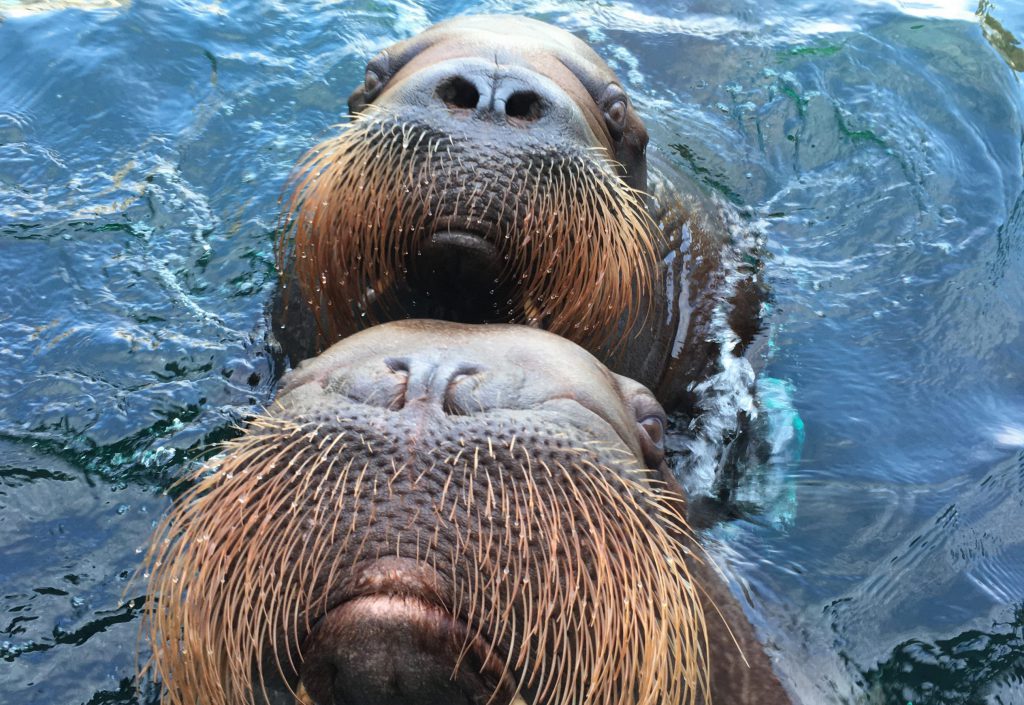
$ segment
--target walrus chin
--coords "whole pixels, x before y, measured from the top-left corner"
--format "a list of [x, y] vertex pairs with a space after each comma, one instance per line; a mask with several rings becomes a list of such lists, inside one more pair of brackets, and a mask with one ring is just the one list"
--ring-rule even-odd
[[[474, 327], [406, 321], [375, 327], [349, 338], [289, 375], [276, 407], [254, 421], [219, 460], [186, 480], [194, 483], [175, 503], [149, 553], [150, 592], [160, 596], [145, 621], [153, 653], [148, 670], [164, 684], [166, 705], [300, 702], [390, 705], [694, 703], [710, 681], [701, 589], [690, 574], [692, 538], [683, 519], [683, 499], [664, 484], [636, 437], [660, 412], [649, 391], [614, 375], [573, 344], [543, 332], [507, 326]], [[474, 363], [451, 361], [450, 344]]]
[[470, 323], [513, 322], [544, 328], [594, 349], [632, 327], [645, 313], [649, 292], [656, 290], [661, 235], [648, 215], [644, 195], [621, 180], [618, 167], [599, 150], [566, 140], [477, 123], [468, 128], [452, 120], [442, 131], [436, 114], [418, 117], [416, 109], [405, 108], [400, 115], [372, 105], [301, 159], [290, 181], [291, 192], [278, 249], [280, 271], [294, 269], [301, 295], [312, 309], [323, 340], [330, 343], [368, 325], [403, 318], [431, 318]]

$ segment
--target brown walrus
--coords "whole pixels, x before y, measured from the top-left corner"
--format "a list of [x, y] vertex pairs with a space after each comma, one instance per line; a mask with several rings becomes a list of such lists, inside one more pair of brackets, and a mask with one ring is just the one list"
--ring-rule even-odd
[[473, 323], [516, 322], [543, 328], [580, 343], [615, 371], [649, 385], [667, 408], [692, 411], [692, 385], [716, 371], [722, 347], [724, 319], [730, 324], [726, 354], [741, 354], [757, 329], [760, 298], [751, 268], [756, 258], [743, 258], [720, 209], [682, 174], [647, 168], [647, 132], [616, 75], [588, 45], [563, 30], [523, 17], [485, 16], [452, 19], [388, 48], [368, 62], [364, 82], [349, 97], [350, 120], [337, 135], [312, 149], [296, 168], [279, 255], [286, 282], [274, 307], [275, 330], [293, 364], [366, 325], [398, 318], [431, 318]]
[[789, 702], [741, 609], [698, 547], [684, 520], [685, 501], [663, 455], [664, 412], [648, 388], [610, 371], [582, 348], [551, 333], [512, 325], [475, 326], [431, 321], [400, 321], [358, 332], [285, 376], [277, 402], [222, 457], [196, 476], [161, 528], [149, 556], [150, 593], [159, 596], [146, 618], [153, 651], [150, 669], [163, 683], [165, 704], [302, 703], [320, 705], [590, 705]]

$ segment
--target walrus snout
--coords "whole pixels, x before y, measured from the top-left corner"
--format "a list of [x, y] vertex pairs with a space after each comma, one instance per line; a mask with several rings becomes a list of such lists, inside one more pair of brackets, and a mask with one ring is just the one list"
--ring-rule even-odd
[[501, 119], [508, 118], [529, 122], [541, 119], [549, 110], [551, 102], [540, 95], [531, 81], [524, 81], [509, 75], [481, 75], [479, 71], [462, 71], [446, 80], [437, 90], [437, 94], [449, 109], [457, 114], [459, 110], [473, 109], [481, 116]]
[[[425, 319], [390, 322], [353, 335], [318, 357], [304, 362], [284, 379], [278, 403], [291, 415], [331, 416], [344, 409], [346, 417], [372, 418], [394, 430], [400, 427], [427, 441], [440, 434], [458, 442], [460, 432], [446, 430], [453, 416], [489, 419], [500, 417], [535, 420], [550, 417], [612, 443], [621, 444], [638, 457], [645, 456], [637, 429], [637, 404], [652, 405], [654, 415], [664, 415], [648, 390], [630, 380], [613, 375], [581, 347], [542, 331], [506, 325], [466, 326]], [[434, 341], [429, 347], [421, 343], [426, 336]], [[378, 409], [386, 410], [390, 413], [378, 417]], [[633, 404], [622, 403], [625, 395]]]

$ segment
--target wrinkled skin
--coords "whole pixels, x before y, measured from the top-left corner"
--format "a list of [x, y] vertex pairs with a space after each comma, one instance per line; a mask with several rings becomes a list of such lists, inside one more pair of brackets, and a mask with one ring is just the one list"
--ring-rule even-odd
[[[295, 176], [290, 214], [296, 239], [283, 242], [281, 263], [287, 280], [274, 307], [275, 331], [292, 365], [369, 323], [413, 316], [467, 322], [519, 322], [551, 330], [581, 344], [615, 371], [648, 385], [667, 408], [690, 412], [695, 401], [689, 389], [717, 369], [720, 335], [710, 330], [717, 308], [738, 335], [731, 353], [741, 355], [757, 330], [760, 296], [747, 258], [742, 258], [718, 207], [680, 173], [647, 171], [647, 132], [617, 77], [590, 47], [564, 31], [530, 19], [501, 16], [453, 18], [389, 48], [368, 62], [364, 83], [351, 94], [348, 107], [354, 119], [342, 131], [361, 146], [373, 143], [367, 155], [353, 155], [357, 148], [328, 140], [307, 157]], [[620, 241], [600, 235], [612, 231]]]
[[402, 321], [358, 332], [285, 376], [277, 403], [196, 486], [180, 499], [152, 553], [152, 590], [162, 595], [149, 621], [156, 656], [151, 666], [168, 690], [164, 702], [341, 704], [440, 705], [455, 703], [789, 703], [738, 604], [685, 528], [685, 501], [663, 458], [664, 410], [644, 386], [615, 374], [575, 344], [549, 333], [515, 326], [474, 326], [428, 321]]

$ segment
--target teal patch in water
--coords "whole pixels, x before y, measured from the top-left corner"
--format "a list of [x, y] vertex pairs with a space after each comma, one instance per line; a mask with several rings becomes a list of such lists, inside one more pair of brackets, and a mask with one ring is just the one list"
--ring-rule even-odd
[[795, 387], [788, 381], [767, 376], [758, 378], [756, 385], [757, 406], [759, 411], [756, 432], [765, 451], [762, 462], [753, 464], [744, 471], [742, 480], [736, 491], [736, 499], [741, 503], [762, 507], [761, 516], [778, 529], [792, 525], [796, 517], [797, 494], [792, 472], [801, 459], [805, 436], [805, 426], [795, 406]]
[[739, 194], [729, 186], [726, 180], [726, 175], [719, 173], [714, 173], [707, 167], [701, 164], [701, 158], [688, 145], [681, 143], [671, 143], [667, 146], [679, 156], [692, 172], [697, 177], [708, 186], [719, 193], [734, 204], [740, 204], [744, 201]]
[[805, 46], [792, 48], [787, 51], [782, 53], [781, 56], [831, 56], [836, 54], [843, 48], [842, 45], [824, 45], [820, 46]]
[[772, 445], [772, 456], [783, 455], [787, 456], [791, 462], [799, 462], [805, 438], [805, 428], [804, 423], [794, 405], [795, 389], [791, 383], [785, 380], [769, 377], [760, 377], [757, 383], [757, 396], [759, 404], [767, 419], [768, 437]]

